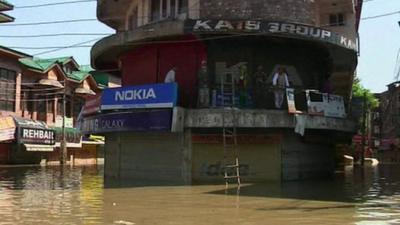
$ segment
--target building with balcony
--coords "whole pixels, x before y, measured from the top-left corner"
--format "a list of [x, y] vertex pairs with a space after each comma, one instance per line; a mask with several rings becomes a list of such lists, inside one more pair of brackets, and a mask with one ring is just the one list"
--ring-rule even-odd
[[13, 22], [14, 20], [14, 18], [2, 12], [7, 11], [13, 10], [14, 6], [8, 2], [3, 0], [1, 0], [0, 3], [0, 23], [4, 23]]
[[[65, 115], [69, 123], [67, 127], [67, 145], [70, 155], [74, 156], [75, 154], [86, 155], [79, 152], [82, 148], [82, 136], [75, 129], [78, 116], [86, 99], [96, 94], [109, 85], [107, 74], [94, 71], [88, 67], [79, 66], [72, 57], [66, 57], [47, 59], [41, 59], [1, 46], [0, 51], [0, 122], [0, 163], [39, 163], [42, 158], [51, 161], [58, 161], [62, 121], [64, 113], [63, 101], [65, 98]], [[23, 139], [23, 130], [32, 131], [32, 137]], [[40, 138], [39, 132], [48, 132], [46, 137]]]
[[[178, 104], [182, 112], [182, 131], [169, 133], [151, 132], [115, 132], [106, 134], [106, 177], [126, 180], [139, 178], [190, 183], [217, 180], [221, 179], [222, 146], [217, 137], [221, 132], [223, 111], [220, 107], [225, 97], [221, 86], [230, 76], [235, 81], [238, 95], [236, 122], [240, 139], [242, 174], [243, 180], [292, 180], [326, 176], [333, 173], [334, 144], [350, 141], [354, 126], [344, 115], [332, 116], [315, 113], [315, 107], [310, 107], [309, 91], [321, 93], [315, 98], [322, 98], [322, 93], [338, 96], [348, 105], [358, 54], [358, 28], [363, 0], [306, 0], [302, 1], [280, 0], [122, 0], [98, 0], [97, 14], [100, 21], [114, 29], [116, 34], [103, 38], [94, 45], [91, 52], [92, 65], [95, 69], [113, 71], [121, 77], [122, 86], [143, 85], [165, 82], [168, 73], [173, 69], [174, 79], [179, 87]], [[275, 102], [274, 77], [280, 68], [286, 73], [289, 87], [294, 89], [297, 109], [288, 114], [288, 105], [285, 100], [281, 109], [277, 109]], [[293, 132], [297, 125], [306, 130], [302, 136]]]

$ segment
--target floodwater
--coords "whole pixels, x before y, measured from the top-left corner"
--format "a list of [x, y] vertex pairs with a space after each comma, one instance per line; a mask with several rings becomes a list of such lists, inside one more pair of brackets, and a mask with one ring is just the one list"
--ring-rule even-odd
[[58, 167], [0, 167], [0, 225], [37, 224], [85, 224], [166, 225], [241, 224], [245, 225], [262, 224], [351, 224], [400, 224], [400, 166], [389, 165], [372, 168], [347, 168], [344, 173], [338, 173], [333, 180], [299, 182], [254, 184], [244, 184], [238, 196], [234, 188], [226, 194], [224, 185], [212, 185], [190, 186], [104, 188], [102, 176], [102, 168], [90, 167], [64, 168], [63, 170]]

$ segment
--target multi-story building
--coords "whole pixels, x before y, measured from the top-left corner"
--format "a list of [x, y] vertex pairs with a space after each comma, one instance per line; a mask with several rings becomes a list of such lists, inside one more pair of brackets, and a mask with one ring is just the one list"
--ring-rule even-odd
[[[171, 78], [166, 76], [171, 70], [179, 89], [179, 105], [184, 111], [183, 132], [165, 134], [154, 130], [150, 133], [130, 132], [123, 128], [120, 132], [106, 133], [106, 163], [105, 176], [126, 179], [159, 179], [187, 183], [220, 179], [221, 161], [223, 157], [222, 145], [215, 136], [221, 134], [223, 110], [219, 109], [218, 99], [225, 99], [221, 86], [231, 75], [237, 84], [240, 109], [236, 111], [238, 132], [240, 139], [242, 177], [246, 180], [289, 180], [329, 175], [333, 172], [334, 143], [349, 140], [355, 126], [345, 118], [320, 116], [293, 115], [284, 110], [275, 109], [273, 82], [274, 75], [281, 68], [288, 76], [289, 86], [295, 89], [299, 99], [305, 90], [313, 89], [343, 97], [344, 101], [348, 103], [358, 56], [358, 28], [363, 0], [307, 0], [301, 1], [281, 0], [98, 0], [97, 16], [100, 21], [115, 29], [116, 33], [97, 42], [91, 52], [93, 68], [101, 70], [119, 71], [124, 86], [163, 83]], [[303, 137], [294, 133], [294, 116], [303, 122], [296, 124], [306, 130]], [[197, 95], [200, 81], [206, 87], [205, 100]], [[307, 106], [299, 100], [296, 107], [307, 112]], [[199, 109], [199, 102], [205, 103]]]
[[377, 133], [376, 137], [378, 145], [377, 148], [378, 150], [380, 161], [385, 162], [399, 162], [400, 160], [399, 146], [400, 140], [400, 82], [397, 81], [387, 85], [388, 89], [382, 93], [376, 95], [379, 101], [379, 108], [376, 109], [374, 115], [375, 121], [374, 119], [372, 123], [374, 133]]
[[0, 0], [0, 23], [4, 23], [13, 22], [14, 20], [14, 18], [2, 12], [7, 11], [13, 10], [14, 6], [11, 4], [3, 0]]
[[[64, 108], [66, 117], [69, 122], [67, 126], [67, 146], [71, 155], [78, 153], [82, 145], [81, 135], [74, 129], [77, 119], [86, 98], [100, 92], [103, 88], [108, 86], [108, 80], [104, 78], [105, 74], [101, 74], [80, 66], [72, 57], [68, 57], [48, 59], [39, 59], [23, 53], [4, 47], [0, 47], [0, 119], [2, 123], [0, 130], [1, 137], [0, 163], [36, 163], [43, 159], [54, 161], [59, 161], [59, 148], [54, 146], [59, 146]], [[48, 131], [49, 137], [39, 138], [40, 131]], [[24, 138], [24, 130], [32, 132], [32, 137]], [[65, 109], [63, 104], [65, 98]], [[92, 73], [97, 73], [94, 77]]]

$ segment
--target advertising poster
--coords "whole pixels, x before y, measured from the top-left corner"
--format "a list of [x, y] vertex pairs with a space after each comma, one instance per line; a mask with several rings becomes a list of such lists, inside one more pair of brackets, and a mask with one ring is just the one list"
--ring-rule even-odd
[[288, 112], [291, 114], [295, 114], [297, 112], [295, 104], [295, 96], [294, 89], [290, 88], [288, 88], [287, 87], [286, 92], [288, 107]]

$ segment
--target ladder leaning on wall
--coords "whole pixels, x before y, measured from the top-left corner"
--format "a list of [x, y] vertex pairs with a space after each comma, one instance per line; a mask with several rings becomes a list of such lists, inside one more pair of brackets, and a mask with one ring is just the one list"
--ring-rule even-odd
[[[224, 171], [224, 178], [227, 189], [230, 182], [235, 181], [237, 182], [238, 188], [240, 188], [241, 182], [240, 175], [239, 150], [237, 140], [237, 115], [235, 107], [235, 80], [232, 73], [226, 72], [221, 78], [221, 104], [223, 112], [222, 113], [222, 133], [224, 153], [223, 165]], [[228, 118], [232, 118], [232, 122], [230, 123]]]

